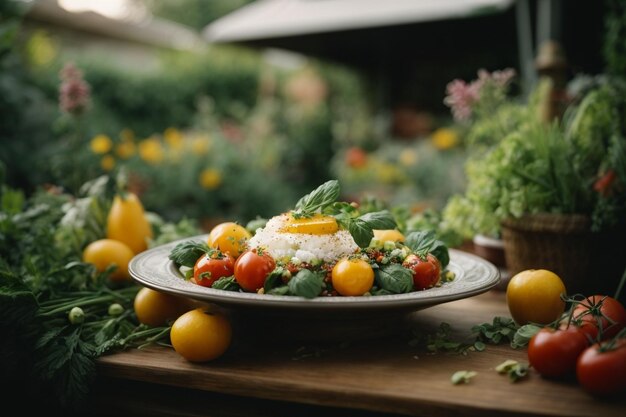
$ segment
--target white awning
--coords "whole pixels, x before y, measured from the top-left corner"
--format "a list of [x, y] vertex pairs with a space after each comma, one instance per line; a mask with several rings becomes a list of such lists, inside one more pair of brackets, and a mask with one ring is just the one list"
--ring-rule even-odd
[[209, 42], [242, 42], [260, 39], [276, 38], [346, 30], [399, 25], [430, 21], [464, 18], [480, 15], [502, 12], [514, 4], [516, 0], [259, 0], [215, 21], [204, 29], [203, 35]]

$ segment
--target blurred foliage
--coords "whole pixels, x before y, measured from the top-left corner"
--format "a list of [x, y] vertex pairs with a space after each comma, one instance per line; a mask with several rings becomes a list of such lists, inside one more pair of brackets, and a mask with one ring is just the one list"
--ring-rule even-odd
[[605, 24], [604, 55], [607, 67], [607, 72], [613, 75], [626, 76], [626, 2], [622, 0], [605, 0], [607, 7], [607, 12], [605, 18]]
[[33, 190], [36, 185], [42, 183], [47, 178], [46, 165], [46, 156], [39, 152], [43, 145], [50, 142], [53, 137], [49, 128], [55, 116], [55, 102], [46, 97], [36, 86], [16, 46], [22, 16], [25, 10], [22, 2], [5, 1], [0, 3], [0, 158], [7, 166], [7, 182], [16, 185], [25, 190]]

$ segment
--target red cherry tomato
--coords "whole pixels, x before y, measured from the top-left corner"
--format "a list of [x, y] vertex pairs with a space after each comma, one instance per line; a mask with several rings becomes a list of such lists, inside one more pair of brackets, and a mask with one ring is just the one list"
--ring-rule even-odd
[[576, 370], [578, 381], [583, 388], [590, 393], [601, 396], [609, 396], [626, 391], [626, 339], [618, 339], [613, 342], [606, 342], [601, 345], [595, 344], [587, 349], [578, 357]]
[[611, 297], [599, 295], [594, 295], [587, 298], [575, 307], [572, 317], [575, 322], [579, 322], [580, 327], [593, 339], [597, 339], [599, 333], [599, 329], [602, 329], [602, 340], [610, 339], [626, 326], [626, 310], [620, 302]]
[[234, 267], [234, 275], [237, 282], [245, 291], [254, 292], [263, 287], [266, 277], [275, 269], [276, 264], [273, 258], [265, 251], [253, 249], [245, 252], [236, 260]]
[[589, 345], [588, 340], [583, 331], [574, 325], [564, 329], [543, 328], [530, 339], [528, 346], [528, 358], [530, 365], [538, 371], [543, 376], [556, 378], [566, 376], [575, 372], [577, 358]]
[[422, 290], [430, 288], [437, 284], [440, 281], [441, 265], [435, 256], [428, 254], [424, 259], [414, 254], [407, 256], [403, 263], [403, 266], [413, 271], [413, 276], [414, 288], [417, 290]]
[[234, 272], [234, 258], [228, 254], [218, 253], [220, 254], [206, 254], [201, 256], [196, 262], [194, 266], [194, 273], [193, 278], [196, 284], [207, 287], [211, 287], [214, 282], [220, 278], [225, 277], [232, 276]]

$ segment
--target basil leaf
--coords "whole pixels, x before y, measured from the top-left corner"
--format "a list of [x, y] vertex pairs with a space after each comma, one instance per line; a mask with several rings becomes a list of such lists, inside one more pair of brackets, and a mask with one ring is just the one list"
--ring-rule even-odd
[[169, 255], [169, 259], [175, 262], [176, 264], [189, 267], [193, 267], [198, 259], [204, 254], [211, 250], [205, 242], [189, 241], [180, 243], [173, 248]]
[[367, 213], [359, 217], [360, 220], [364, 221], [373, 229], [393, 229], [397, 226], [395, 221], [391, 213], [386, 210], [380, 211]]
[[515, 333], [511, 342], [511, 347], [516, 348], [520, 348], [526, 346], [532, 337], [541, 330], [542, 327], [532, 324], [527, 324], [520, 327]]
[[292, 277], [288, 283], [289, 292], [294, 295], [309, 298], [315, 298], [321, 293], [324, 286], [324, 282], [322, 276], [307, 269], [304, 269], [299, 271], [296, 275]]
[[264, 293], [267, 293], [274, 288], [281, 286], [283, 284], [282, 277], [284, 270], [282, 267], [276, 267], [266, 278], [264, 284]]
[[449, 252], [447, 246], [441, 240], [436, 240], [430, 252], [433, 255], [438, 259], [441, 265], [442, 269], [444, 269], [448, 265], [450, 261]]
[[241, 288], [233, 276], [228, 277], [222, 277], [217, 280], [212, 284], [211, 288], [228, 291], [239, 291]]
[[267, 292], [266, 293], [266, 294], [277, 295], [285, 295], [289, 294], [289, 288], [287, 285], [283, 285], [281, 286], [280, 286], [273, 288]]
[[319, 187], [303, 197], [297, 202], [295, 207], [298, 212], [306, 214], [311, 213], [330, 205], [336, 201], [339, 196], [340, 190], [339, 182], [336, 180], [331, 180], [319, 186]]
[[373, 230], [368, 223], [364, 221], [359, 218], [355, 219], [348, 219], [341, 224], [345, 226], [347, 222], [348, 230], [359, 247], [364, 248], [368, 246], [371, 240], [374, 236]]
[[375, 271], [375, 281], [377, 285], [381, 290], [385, 290], [394, 294], [409, 293], [413, 288], [413, 275], [411, 271], [399, 264], [389, 264], [383, 266]]
[[390, 212], [383, 210], [383, 211], [367, 213], [357, 218], [338, 218], [338, 222], [344, 227], [346, 227], [359, 247], [364, 248], [368, 246], [374, 236], [373, 229], [391, 229], [396, 227], [396, 224]]
[[427, 231], [413, 232], [408, 235], [405, 240], [405, 245], [411, 249], [412, 251], [420, 256], [425, 256], [432, 251], [435, 245], [436, 239], [433, 231]]

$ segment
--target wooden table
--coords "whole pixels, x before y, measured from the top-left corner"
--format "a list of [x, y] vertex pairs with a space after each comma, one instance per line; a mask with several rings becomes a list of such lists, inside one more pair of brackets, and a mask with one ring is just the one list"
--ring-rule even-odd
[[[323, 346], [262, 342], [234, 345], [225, 356], [211, 363], [197, 364], [188, 363], [170, 348], [154, 348], [126, 351], [99, 359], [99, 379], [89, 404], [90, 411], [106, 415], [247, 416], [307, 416], [326, 415], [374, 416], [387, 415], [435, 416], [451, 415], [470, 416], [626, 416], [626, 399], [602, 400], [591, 397], [572, 381], [547, 381], [532, 370], [526, 379], [513, 383], [493, 369], [507, 359], [527, 361], [525, 350], [513, 350], [508, 345], [490, 346], [483, 352], [471, 352], [467, 355], [430, 354], [409, 345], [406, 334], [379, 340], [333, 343]], [[503, 293], [497, 290], [472, 298], [444, 304], [411, 315], [410, 327], [429, 334], [443, 322], [450, 323], [457, 338], [468, 337], [473, 325], [491, 321], [497, 315], [508, 316]], [[452, 385], [450, 376], [457, 370], [470, 370], [479, 373], [468, 384]]]

